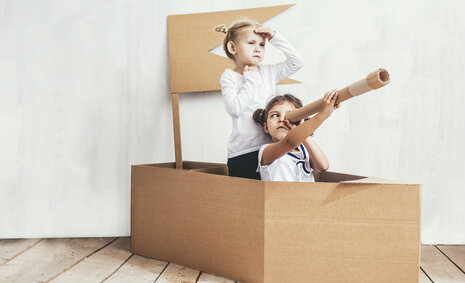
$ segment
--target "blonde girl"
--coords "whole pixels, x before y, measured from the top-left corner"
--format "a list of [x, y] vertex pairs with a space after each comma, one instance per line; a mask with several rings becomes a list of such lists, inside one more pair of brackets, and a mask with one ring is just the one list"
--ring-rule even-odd
[[[226, 69], [221, 76], [220, 80], [222, 94], [226, 110], [232, 118], [232, 131], [228, 145], [228, 164], [230, 176], [259, 179], [260, 175], [256, 172], [258, 151], [262, 145], [267, 143], [271, 140], [253, 120], [252, 116], [255, 109], [265, 107], [266, 101], [275, 94], [275, 84], [293, 74], [303, 66], [302, 58], [289, 42], [280, 34], [271, 28], [262, 26], [254, 21], [246, 20], [234, 23], [230, 28], [223, 25], [216, 27], [216, 31], [224, 33], [225, 37], [223, 47], [227, 55], [235, 64], [234, 69]], [[282, 51], [286, 57], [285, 61], [272, 65], [261, 65], [264, 58], [267, 41]]]
[[329, 166], [328, 160], [323, 152], [311, 137], [311, 135], [332, 113], [340, 105], [334, 105], [338, 95], [337, 89], [325, 93], [322, 106], [319, 112], [307, 121], [298, 123], [299, 125], [292, 124], [284, 118], [287, 113], [303, 106], [301, 102], [298, 98], [288, 94], [281, 96], [277, 96], [270, 100], [265, 109], [259, 109], [254, 112], [254, 120], [263, 127], [264, 131], [271, 136], [272, 143], [263, 145], [259, 151], [257, 172], [259, 172], [262, 180], [273, 181], [287, 181], [314, 182], [313, 171], [322, 172], [327, 170]]

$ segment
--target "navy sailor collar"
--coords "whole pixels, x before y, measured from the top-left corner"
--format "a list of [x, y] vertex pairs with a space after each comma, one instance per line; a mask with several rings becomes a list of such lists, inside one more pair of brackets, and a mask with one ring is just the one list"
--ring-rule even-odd
[[292, 157], [298, 160], [298, 161], [295, 163], [297, 167], [300, 164], [302, 164], [302, 169], [308, 174], [312, 173], [308, 170], [307, 169], [305, 166], [306, 155], [306, 151], [304, 145], [302, 144], [299, 146], [303, 154], [303, 158], [300, 158], [296, 156], [296, 155], [289, 152], [287, 154]]

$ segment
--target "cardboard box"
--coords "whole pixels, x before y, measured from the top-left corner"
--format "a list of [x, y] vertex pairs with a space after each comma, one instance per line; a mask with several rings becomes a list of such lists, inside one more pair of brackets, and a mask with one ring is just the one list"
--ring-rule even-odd
[[225, 277], [245, 283], [264, 282], [418, 282], [420, 250], [420, 185], [398, 183], [385, 180], [328, 172], [318, 175], [316, 183], [269, 182], [225, 176], [228, 168], [222, 164], [194, 162], [183, 162], [183, 170], [176, 170], [174, 163], [140, 165], [132, 166], [132, 252], [139, 255], [171, 262]]

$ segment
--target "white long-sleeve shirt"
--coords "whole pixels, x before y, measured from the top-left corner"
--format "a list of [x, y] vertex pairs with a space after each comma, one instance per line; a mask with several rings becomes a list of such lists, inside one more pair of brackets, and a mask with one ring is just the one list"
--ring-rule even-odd
[[303, 59], [295, 49], [283, 36], [276, 32], [274, 36], [269, 42], [283, 52], [286, 57], [285, 61], [272, 65], [258, 65], [258, 71], [250, 71], [246, 72], [242, 75], [230, 69], [226, 69], [223, 73], [220, 79], [221, 89], [226, 110], [232, 116], [233, 129], [229, 140], [228, 151], [228, 158], [234, 157], [258, 150], [262, 145], [271, 142], [270, 137], [264, 133], [263, 127], [254, 122], [252, 116], [255, 110], [259, 108], [265, 108], [267, 102], [270, 97], [275, 95], [275, 85], [280, 81], [290, 76], [300, 69], [303, 65]]

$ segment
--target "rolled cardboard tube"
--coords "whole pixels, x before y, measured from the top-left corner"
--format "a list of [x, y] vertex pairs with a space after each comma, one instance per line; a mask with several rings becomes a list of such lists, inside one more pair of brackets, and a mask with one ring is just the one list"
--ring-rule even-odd
[[[390, 82], [390, 77], [388, 72], [384, 69], [379, 69], [374, 71], [367, 75], [367, 77], [348, 86], [340, 90], [336, 103], [337, 104], [359, 95], [360, 95], [369, 91], [377, 89], [384, 86]], [[323, 100], [322, 98], [291, 112], [288, 112], [285, 117], [287, 119], [294, 123], [312, 115], [318, 112], [320, 109]]]

